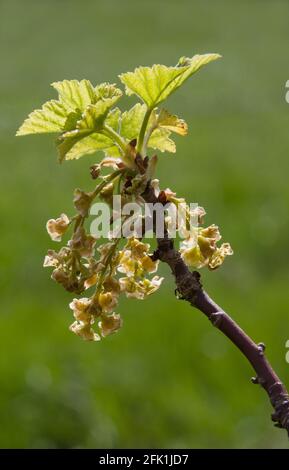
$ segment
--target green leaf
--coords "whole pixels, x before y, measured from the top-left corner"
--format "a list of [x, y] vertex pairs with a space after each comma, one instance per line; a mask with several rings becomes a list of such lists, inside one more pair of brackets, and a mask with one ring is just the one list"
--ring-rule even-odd
[[70, 148], [69, 148], [68, 144], [65, 149], [65, 140], [59, 147], [59, 153], [66, 155], [65, 158], [67, 160], [77, 159], [84, 155], [88, 154], [92, 154], [96, 152], [101, 150], [103, 151], [110, 148], [113, 144], [110, 138], [98, 133], [95, 133], [82, 139], [74, 142]]
[[55, 100], [52, 100], [47, 102], [43, 105], [41, 109], [38, 109], [29, 114], [28, 118], [24, 121], [22, 125], [17, 132], [16, 135], [19, 136], [38, 133], [49, 133], [60, 132], [64, 128], [67, 118], [67, 113], [64, 107], [60, 102]]
[[65, 80], [57, 82], [52, 83], [51, 86], [57, 90], [59, 95], [59, 100], [64, 106], [68, 113], [77, 109], [81, 111], [84, 111], [86, 107], [96, 101], [96, 95], [95, 90], [90, 81], [85, 79], [80, 81], [76, 80]]
[[118, 97], [119, 98], [122, 96], [123, 92], [118, 88], [117, 88], [115, 84], [111, 84], [106, 82], [95, 87], [95, 92], [97, 99], [103, 99], [114, 98]]
[[[120, 134], [125, 140], [130, 141], [138, 137], [138, 136], [145, 111], [145, 105], [138, 103], [127, 111], [121, 114], [119, 110], [118, 121], [112, 124], [109, 121], [109, 115], [106, 123]], [[121, 156], [118, 146], [111, 141], [110, 143], [110, 147], [106, 149], [105, 154], [108, 156], [117, 157]], [[88, 144], [89, 140], [85, 139]]]
[[77, 124], [78, 120], [81, 119], [81, 114], [80, 110], [78, 110], [74, 112], [70, 112], [67, 117], [63, 131], [65, 132], [68, 131], [75, 129]]
[[[148, 142], [148, 147], [156, 149], [162, 152], [166, 151], [175, 153], [176, 149], [175, 143], [170, 138], [171, 130], [182, 132], [179, 130], [185, 128], [185, 123], [176, 116], [171, 115], [166, 111], [161, 111], [159, 115], [153, 112], [149, 121], [148, 128], [153, 127], [154, 128]], [[120, 122], [119, 131], [122, 137], [126, 138], [129, 141], [138, 137], [146, 110], [146, 105], [138, 103], [121, 115]], [[106, 151], [109, 156], [119, 156], [119, 151], [117, 154], [117, 148], [115, 147]]]
[[119, 158], [123, 157], [123, 155], [120, 151], [119, 147], [117, 146], [113, 143], [113, 145], [104, 149], [103, 149], [105, 156], [106, 157]]
[[173, 153], [177, 152], [176, 151], [176, 146], [173, 140], [170, 137], [172, 131], [180, 135], [187, 135], [187, 125], [184, 120], [180, 119], [175, 115], [171, 115], [167, 110], [161, 110], [159, 114], [156, 113], [156, 110], [153, 110], [150, 117], [148, 125], [148, 129], [145, 140], [147, 142], [144, 146], [157, 149], [163, 152], [165, 151]]
[[140, 129], [146, 110], [146, 106], [138, 103], [129, 110], [124, 112], [121, 117], [120, 130], [120, 134], [124, 137], [128, 139], [129, 141], [138, 137]]
[[178, 118], [178, 116], [170, 114], [167, 110], [163, 109], [162, 109], [157, 119], [156, 125], [159, 127], [164, 128], [168, 130], [176, 133], [183, 136], [188, 134], [188, 127], [186, 122], [182, 119]]
[[[74, 143], [70, 149], [63, 147], [60, 151], [66, 154], [66, 160], [77, 159], [86, 154], [91, 154], [101, 150], [106, 151], [114, 147], [114, 142], [110, 138], [99, 133], [92, 133], [92, 134]], [[119, 124], [119, 120], [121, 112], [118, 108], [114, 108], [108, 115], [106, 120], [106, 124], [117, 131]], [[115, 148], [118, 157], [119, 152], [117, 147]], [[110, 155], [116, 152], [113, 150], [112, 149]]]
[[[81, 119], [77, 122], [76, 129], [63, 133], [58, 139], [57, 144], [60, 162], [66, 157], [66, 155], [75, 144], [82, 139], [96, 132], [102, 132], [105, 120], [110, 109], [120, 96], [116, 94], [116, 96], [98, 101], [93, 105], [88, 105], [82, 115]], [[79, 158], [78, 156], [73, 158]]]
[[[51, 85], [57, 90], [59, 95], [59, 100], [52, 100], [47, 102], [39, 109], [32, 112], [24, 122], [16, 134], [18, 136], [37, 133], [47, 133], [72, 131], [76, 129], [78, 121], [93, 119], [93, 114], [95, 117], [94, 122], [96, 126], [96, 115], [105, 115], [106, 110], [113, 106], [116, 101], [122, 96], [122, 91], [111, 84], [104, 83], [94, 88], [88, 80], [65, 80], [61, 82], [56, 82]], [[96, 106], [96, 108], [88, 109], [84, 117], [81, 116], [89, 106]], [[106, 102], [104, 106], [96, 104]], [[101, 112], [99, 106], [103, 108]]]
[[158, 129], [156, 129], [152, 134], [148, 142], [148, 147], [156, 149], [162, 151], [160, 152], [164, 152], [166, 151], [171, 153], [175, 153], [176, 151], [176, 146], [174, 142], [170, 137], [170, 131], [166, 129], [162, 128]]
[[181, 58], [176, 67], [169, 67], [158, 64], [151, 67], [142, 67], [136, 68], [134, 72], [129, 72], [119, 75], [120, 79], [126, 87], [126, 93], [129, 95], [135, 94], [151, 109], [166, 99], [178, 88], [193, 74], [199, 70], [203, 66], [221, 57], [219, 54], [206, 54], [202, 55], [196, 55], [191, 58]]
[[[175, 153], [176, 149], [175, 143], [170, 138], [171, 130], [184, 136], [187, 131], [187, 124], [181, 119], [165, 110], [162, 110], [158, 116], [154, 110], [148, 124], [148, 129], [153, 128], [151, 135], [149, 138], [147, 146], [163, 152], [165, 151]], [[146, 110], [146, 105], [138, 103], [127, 111], [122, 114], [120, 126], [120, 134], [130, 141], [131, 140], [138, 137]]]

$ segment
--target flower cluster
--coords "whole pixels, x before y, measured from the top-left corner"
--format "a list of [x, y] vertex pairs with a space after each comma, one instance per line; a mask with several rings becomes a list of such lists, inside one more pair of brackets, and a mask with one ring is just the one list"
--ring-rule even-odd
[[[66, 246], [63, 247], [57, 252], [53, 250], [49, 250], [44, 260], [44, 267], [54, 267], [51, 278], [63, 286], [67, 291], [79, 294], [85, 289], [85, 285], [89, 280], [100, 268], [93, 258], [95, 249], [94, 248], [96, 242], [95, 238], [87, 234], [82, 226], [78, 226], [75, 230], [71, 239]], [[51, 234], [49, 222], [47, 224], [47, 230], [53, 240], [55, 240], [55, 232]]]
[[[101, 245], [98, 250], [100, 254], [99, 264], [103, 268], [87, 282], [86, 287], [95, 286], [95, 293], [89, 298], [75, 299], [71, 302], [70, 307], [73, 311], [75, 322], [70, 326], [70, 330], [84, 339], [88, 340], [97, 341], [119, 330], [122, 325], [122, 320], [119, 314], [115, 313], [114, 310], [118, 303], [119, 297], [121, 293], [125, 293], [128, 298], [134, 297], [139, 299], [143, 299], [157, 290], [160, 286], [163, 279], [155, 275], [151, 280], [146, 276], [151, 273], [157, 270], [157, 262], [152, 261], [148, 253], [150, 248], [149, 244], [145, 244], [134, 238], [130, 238], [122, 250], [116, 250], [116, 242], [111, 242]], [[126, 276], [118, 278], [118, 272], [127, 274]], [[95, 326], [99, 329], [95, 332]]]
[[[71, 227], [72, 231], [70, 239], [59, 251], [49, 250], [44, 261], [44, 267], [53, 267], [52, 278], [68, 291], [80, 295], [93, 288], [92, 295], [73, 299], [69, 306], [73, 312], [74, 320], [70, 327], [71, 331], [85, 340], [97, 341], [119, 330], [122, 325], [122, 319], [116, 311], [120, 295], [141, 300], [158, 290], [164, 279], [156, 274], [159, 262], [150, 255], [150, 245], [134, 235], [123, 240], [114, 236], [112, 231], [108, 242], [102, 243], [85, 230], [85, 221], [89, 214], [91, 205], [96, 196], [110, 205], [115, 191], [120, 194], [122, 205], [130, 201], [143, 203], [142, 194], [149, 180], [145, 168], [149, 168], [147, 160], [135, 157], [140, 171], [124, 171], [123, 164], [116, 159], [106, 158], [100, 164], [91, 166], [91, 175], [94, 180], [101, 179], [94, 191], [86, 192], [79, 189], [75, 189], [73, 202], [77, 213], [71, 218], [64, 214], [47, 222], [47, 231], [53, 241], [59, 242]], [[202, 227], [206, 210], [200, 207], [189, 207], [183, 198], [177, 198], [175, 193], [169, 189], [160, 192], [158, 180], [151, 180], [151, 185], [158, 200], [163, 204], [170, 203], [178, 212], [176, 231], [182, 239], [180, 246], [180, 252], [184, 261], [188, 266], [198, 269], [206, 266], [210, 269], [215, 269], [223, 263], [225, 257], [232, 254], [232, 250], [228, 242], [218, 246], [221, 236], [217, 226]], [[168, 215], [165, 219], [166, 228], [170, 234], [172, 218]], [[112, 167], [114, 171], [106, 176], [101, 175], [102, 169]], [[121, 223], [125, 223], [127, 219], [123, 219]]]
[[[59, 241], [73, 220], [75, 222], [72, 235], [66, 246], [62, 247], [59, 251], [49, 250], [44, 261], [44, 267], [53, 267], [52, 278], [63, 286], [66, 290], [80, 294], [93, 287], [95, 292], [90, 297], [76, 298], [69, 305], [73, 312], [74, 320], [70, 327], [71, 331], [85, 340], [97, 341], [119, 330], [122, 325], [122, 318], [114, 311], [118, 303], [120, 294], [124, 294], [129, 298], [143, 299], [157, 290], [160, 286], [163, 279], [155, 275], [151, 279], [149, 276], [157, 271], [159, 261], [153, 261], [149, 253], [150, 245], [134, 237], [127, 239], [122, 249], [117, 248], [122, 239], [113, 239], [96, 247], [97, 240], [85, 232], [84, 221], [88, 214], [90, 205], [93, 199], [93, 193], [86, 193], [80, 190], [75, 190], [74, 203], [77, 213], [71, 220], [64, 213], [58, 218], [49, 220], [47, 224], [47, 231], [53, 241]], [[105, 185], [101, 184], [101, 189], [98, 196], [103, 197], [105, 189], [109, 193], [112, 182]]]
[[168, 233], [172, 236], [173, 232], [178, 233], [182, 240], [180, 244], [180, 251], [182, 258], [187, 265], [195, 269], [199, 269], [207, 266], [211, 271], [222, 265], [226, 256], [232, 255], [233, 251], [229, 243], [224, 243], [218, 246], [218, 243], [222, 238], [218, 227], [214, 224], [207, 227], [202, 227], [206, 213], [205, 209], [199, 206], [189, 207], [184, 198], [177, 198], [175, 193], [168, 188], [160, 192], [158, 179], [151, 182], [158, 199], [165, 203], [169, 202], [174, 205], [175, 211], [178, 215], [174, 219], [168, 215], [165, 220]]
[[[117, 296], [115, 297], [112, 292], [108, 292], [104, 293], [100, 293], [98, 296], [89, 298], [74, 299], [69, 305], [72, 310], [75, 321], [71, 324], [70, 329], [72, 332], [84, 339], [90, 341], [99, 341], [101, 338], [111, 334], [119, 330], [122, 325], [122, 320], [119, 314], [112, 311], [117, 302]], [[93, 327], [96, 321], [98, 325], [99, 335]]]
[[206, 228], [198, 228], [187, 238], [182, 242], [180, 248], [181, 256], [187, 265], [196, 269], [199, 269], [205, 266], [212, 270], [218, 268], [223, 262], [226, 256], [233, 254], [233, 251], [229, 243], [224, 243], [218, 248], [217, 243], [221, 238], [221, 236], [218, 228], [216, 225], [212, 225]]
[[153, 261], [149, 255], [150, 244], [146, 244], [135, 238], [130, 238], [123, 250], [119, 254], [119, 260], [118, 271], [125, 274], [126, 276], [119, 279], [121, 291], [125, 293], [128, 298], [132, 298], [143, 299], [157, 290], [160, 286], [164, 278], [155, 275], [151, 280], [146, 276], [151, 273], [155, 273], [158, 268], [158, 261]]

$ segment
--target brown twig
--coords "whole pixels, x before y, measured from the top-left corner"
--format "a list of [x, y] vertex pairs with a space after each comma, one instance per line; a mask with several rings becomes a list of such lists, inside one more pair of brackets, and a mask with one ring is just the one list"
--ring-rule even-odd
[[[211, 322], [214, 326], [224, 333], [243, 354], [251, 364], [256, 373], [256, 377], [251, 379], [253, 383], [261, 385], [266, 391], [273, 407], [274, 411], [271, 417], [277, 427], [286, 429], [289, 437], [289, 396], [285, 387], [277, 375], [264, 355], [265, 345], [262, 343], [256, 344], [223, 309], [216, 304], [203, 289], [200, 280], [200, 275], [197, 271], [191, 272], [186, 265], [181, 257], [180, 253], [174, 248], [173, 240], [165, 233], [163, 238], [157, 238], [158, 247], [153, 256], [154, 259], [158, 259], [168, 264], [175, 278], [176, 288], [179, 298], [187, 301], [194, 307], [200, 310]], [[159, 201], [149, 183], [146, 189], [142, 196], [146, 202], [153, 203], [159, 202]]]

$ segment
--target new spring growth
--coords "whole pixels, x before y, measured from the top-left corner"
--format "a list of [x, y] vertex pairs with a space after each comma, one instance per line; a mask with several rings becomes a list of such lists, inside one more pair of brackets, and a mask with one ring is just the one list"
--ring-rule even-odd
[[[104, 83], [94, 87], [89, 80], [66, 80], [51, 84], [58, 94], [58, 98], [48, 101], [40, 108], [32, 112], [18, 130], [17, 135], [44, 133], [57, 133], [56, 146], [60, 162], [78, 159], [86, 155], [102, 152], [105, 157], [90, 167], [90, 172], [94, 185], [88, 192], [79, 188], [74, 190], [73, 204], [75, 212], [70, 215], [63, 213], [58, 217], [47, 222], [47, 229], [52, 241], [59, 243], [67, 236], [67, 242], [57, 251], [49, 249], [44, 261], [44, 266], [52, 268], [52, 278], [68, 291], [77, 295], [69, 304], [74, 319], [70, 327], [71, 331], [85, 340], [97, 341], [119, 330], [123, 324], [118, 308], [120, 296], [142, 300], [158, 290], [164, 279], [157, 275], [158, 261], [154, 260], [152, 247], [143, 240], [146, 231], [136, 232], [133, 223], [136, 219], [139, 227], [144, 228], [147, 217], [151, 219], [153, 232], [156, 232], [158, 219], [151, 213], [145, 215], [141, 212], [132, 220], [128, 211], [123, 210], [127, 204], [138, 204], [142, 209], [145, 204], [143, 193], [151, 185], [160, 207], [168, 205], [174, 209], [165, 215], [160, 223], [168, 236], [180, 237], [180, 253], [186, 264], [195, 269], [206, 267], [212, 270], [220, 266], [227, 255], [233, 254], [229, 243], [219, 244], [221, 236], [217, 225], [203, 226], [205, 210], [198, 206], [193, 208], [169, 189], [161, 190], [155, 176], [158, 153], [176, 153], [176, 146], [172, 135], [185, 136], [189, 132], [186, 122], [163, 107], [163, 102], [190, 77], [206, 65], [220, 58], [219, 53], [181, 57], [176, 66], [154, 65], [150, 67], [139, 67], [132, 71], [118, 75], [127, 95], [136, 97], [138, 102], [123, 112], [116, 105], [124, 93], [116, 84]], [[118, 230], [108, 230], [107, 239], [96, 236], [88, 230], [91, 207], [97, 201], [103, 202], [112, 210], [114, 196], [119, 196], [121, 211]], [[114, 218], [113, 209], [109, 220], [111, 228]], [[175, 219], [172, 214], [177, 212], [183, 215]], [[198, 223], [190, 224], [192, 216]], [[130, 230], [123, 232], [123, 227]]]

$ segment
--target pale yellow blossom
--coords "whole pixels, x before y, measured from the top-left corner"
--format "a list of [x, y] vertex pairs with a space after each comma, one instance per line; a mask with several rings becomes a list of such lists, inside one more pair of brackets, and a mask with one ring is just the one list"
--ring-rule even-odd
[[130, 250], [125, 250], [120, 252], [119, 264], [117, 269], [120, 273], [124, 273], [130, 276], [136, 275], [140, 275], [139, 268], [139, 264], [137, 260], [132, 257], [131, 252]]
[[160, 286], [164, 278], [158, 277], [160, 276], [156, 276], [151, 279], [152, 280], [145, 278], [141, 280], [136, 280], [132, 277], [124, 277], [119, 279], [121, 290], [125, 293], [128, 298], [136, 298], [142, 300], [149, 295], [155, 292]]
[[117, 295], [111, 292], [102, 292], [104, 293], [100, 293], [98, 299], [99, 306], [100, 306], [103, 312], [108, 313], [112, 312], [112, 311], [117, 304], [118, 300]]
[[88, 311], [91, 304], [91, 300], [88, 298], [83, 298], [79, 299], [75, 298], [69, 305], [69, 307], [73, 310], [73, 314], [76, 320], [81, 321], [85, 323], [90, 323], [92, 319], [92, 315]]
[[119, 314], [113, 313], [111, 315], [103, 316], [101, 320], [98, 324], [102, 336], [105, 337], [113, 333], [114, 333], [120, 329], [122, 325], [122, 320]]
[[48, 250], [47, 255], [46, 255], [44, 260], [43, 267], [57, 267], [59, 264], [60, 263], [58, 254], [53, 250]]
[[74, 333], [79, 336], [83, 339], [87, 341], [100, 341], [100, 337], [93, 329], [90, 324], [83, 323], [81, 322], [75, 321], [74, 323], [70, 325], [69, 329]]
[[53, 241], [61, 241], [62, 236], [66, 231], [69, 225], [70, 221], [67, 215], [65, 214], [61, 214], [60, 218], [55, 219], [51, 219], [47, 221], [46, 228], [48, 233]]
[[158, 260], [154, 261], [153, 261], [149, 255], [145, 255], [141, 260], [141, 264], [143, 269], [147, 272], [150, 273], [154, 273], [156, 272], [158, 268], [159, 262]]
[[132, 237], [130, 238], [129, 238], [127, 243], [126, 248], [131, 251], [131, 254], [133, 258], [138, 259], [142, 258], [149, 250], [150, 249], [150, 245], [142, 242], [136, 238]]
[[226, 256], [228, 256], [233, 255], [233, 251], [229, 243], [223, 243], [214, 253], [210, 260], [209, 265], [208, 265], [211, 270], [213, 270], [219, 267], [223, 262]]
[[186, 264], [187, 265], [196, 269], [199, 269], [206, 265], [206, 260], [202, 255], [200, 248], [196, 242], [190, 243], [190, 239], [182, 242], [180, 249], [181, 256]]
[[96, 284], [98, 279], [98, 275], [96, 273], [94, 274], [85, 280], [84, 285], [85, 289], [88, 289]]
[[183, 259], [188, 266], [198, 269], [207, 266], [211, 269], [215, 269], [222, 264], [226, 256], [233, 254], [232, 250], [229, 244], [225, 243], [218, 248], [217, 243], [221, 238], [219, 229], [216, 225], [212, 225], [206, 228], [199, 228], [198, 231], [197, 236], [191, 236], [182, 242], [180, 248], [180, 252]]

